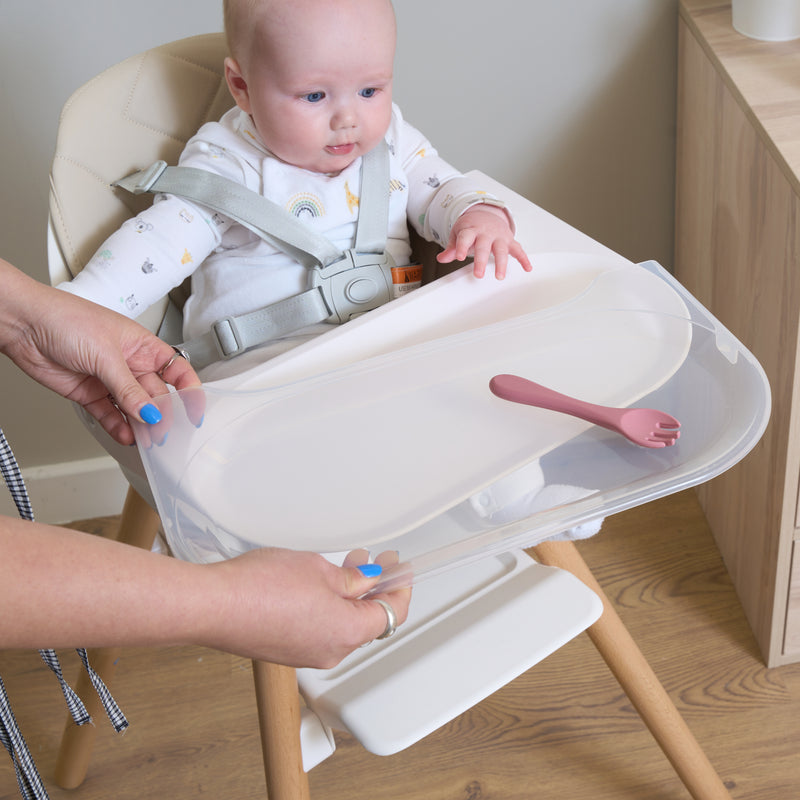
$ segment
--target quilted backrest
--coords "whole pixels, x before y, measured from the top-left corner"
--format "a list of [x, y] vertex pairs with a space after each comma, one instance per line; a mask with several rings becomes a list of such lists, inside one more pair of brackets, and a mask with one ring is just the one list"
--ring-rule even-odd
[[150, 196], [136, 197], [111, 187], [112, 182], [160, 159], [174, 164], [188, 139], [207, 121], [217, 119], [234, 104], [224, 80], [223, 61], [227, 51], [223, 33], [214, 33], [187, 38], [148, 50], [112, 66], [79, 88], [67, 101], [61, 114], [50, 178], [50, 229], [61, 258], [51, 259], [50, 278], [53, 285], [78, 273], [109, 234], [151, 202]]

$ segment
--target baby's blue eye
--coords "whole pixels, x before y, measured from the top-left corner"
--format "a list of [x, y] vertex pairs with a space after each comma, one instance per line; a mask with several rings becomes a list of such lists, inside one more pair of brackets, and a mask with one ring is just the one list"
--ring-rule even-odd
[[359, 92], [360, 96], [366, 98], [370, 98], [374, 96], [377, 91], [375, 88], [366, 88]]
[[316, 92], [312, 92], [306, 95], [304, 99], [311, 103], [316, 103], [321, 101], [325, 96], [324, 92], [318, 91]]

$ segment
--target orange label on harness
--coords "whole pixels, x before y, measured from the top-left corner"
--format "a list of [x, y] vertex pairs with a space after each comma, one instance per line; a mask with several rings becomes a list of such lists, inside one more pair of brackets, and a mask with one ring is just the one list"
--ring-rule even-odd
[[413, 265], [397, 266], [391, 268], [393, 284], [393, 296], [397, 298], [411, 291], [420, 287], [422, 279], [422, 265], [411, 264]]

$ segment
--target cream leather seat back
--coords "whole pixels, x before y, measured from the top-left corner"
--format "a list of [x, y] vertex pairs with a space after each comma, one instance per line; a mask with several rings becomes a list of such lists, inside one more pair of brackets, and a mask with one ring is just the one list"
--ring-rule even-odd
[[[224, 80], [223, 63], [227, 50], [224, 34], [216, 33], [187, 38], [152, 49], [114, 65], [78, 89], [69, 99], [62, 110], [51, 173], [49, 249], [50, 279], [54, 285], [75, 276], [114, 230], [149, 204], [152, 197], [138, 197], [111, 187], [112, 182], [160, 159], [175, 165], [185, 144], [203, 123], [218, 118], [234, 104]], [[168, 303], [166, 298], [138, 319], [153, 331], [158, 330]]]

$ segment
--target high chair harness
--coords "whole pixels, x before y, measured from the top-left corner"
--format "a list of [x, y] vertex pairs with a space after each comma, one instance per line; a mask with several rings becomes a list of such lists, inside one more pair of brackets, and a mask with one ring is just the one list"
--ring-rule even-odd
[[235, 220], [305, 266], [309, 272], [309, 288], [305, 292], [243, 315], [227, 317], [217, 321], [208, 333], [179, 345], [189, 356], [194, 367], [201, 368], [220, 359], [229, 359], [252, 347], [318, 322], [343, 323], [392, 299], [392, 257], [386, 250], [389, 210], [389, 153], [384, 140], [362, 158], [359, 209], [354, 247], [341, 251], [328, 239], [312, 230], [278, 204], [235, 182], [201, 169], [186, 167], [170, 167], [162, 160], [113, 184], [135, 194], [167, 193], [200, 203]]

